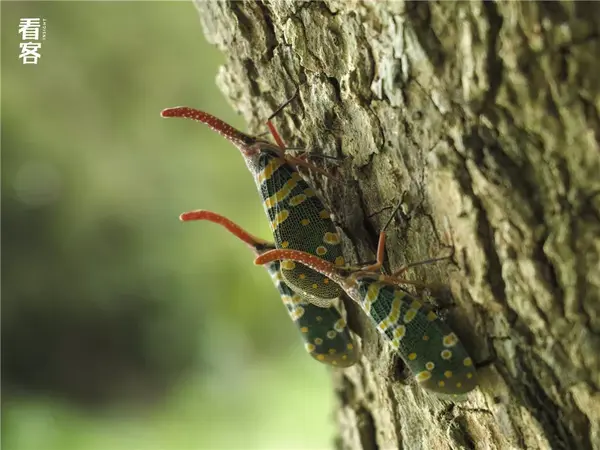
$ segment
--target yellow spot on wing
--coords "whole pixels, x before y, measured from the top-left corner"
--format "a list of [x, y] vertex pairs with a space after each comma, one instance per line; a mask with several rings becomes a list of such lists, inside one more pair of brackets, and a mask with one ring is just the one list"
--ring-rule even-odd
[[280, 244], [281, 248], [285, 248], [284, 249], [289, 247], [289, 243], [288, 241], [284, 241]]
[[300, 221], [301, 225], [306, 226], [310, 223], [310, 220], [308, 219], [303, 219]]
[[438, 386], [440, 387], [444, 387], [445, 385], [445, 381], [442, 380], [438, 382]]
[[334, 330], [338, 332], [342, 332], [346, 326], [346, 321], [343, 319], [338, 319], [334, 325]]
[[363, 307], [367, 314], [370, 310], [372, 305], [377, 298], [380, 290], [382, 286], [380, 283], [372, 283], [369, 287], [363, 301]]
[[286, 270], [292, 270], [296, 267], [294, 261], [289, 260], [285, 260], [281, 262], [281, 267]]
[[308, 188], [304, 190], [304, 195], [305, 193], [306, 197], [314, 197], [315, 195], [314, 189]]
[[446, 360], [448, 360], [452, 357], [452, 353], [451, 351], [446, 349], [441, 352], [441, 357]]
[[392, 302], [390, 313], [388, 315], [383, 321], [379, 323], [378, 328], [382, 331], [386, 330], [397, 323], [400, 312], [402, 301], [399, 297], [395, 297]]
[[300, 329], [302, 333], [308, 333], [309, 330], [308, 327], [301, 327], [301, 329]]
[[323, 219], [327, 219], [330, 218], [330, 215], [328, 211], [327, 210], [323, 210], [319, 212], [319, 217]]
[[318, 256], [321, 256], [327, 253], [327, 248], [323, 246], [320, 246], [316, 248], [316, 252]]
[[417, 310], [411, 308], [409, 309], [408, 309], [404, 316], [404, 322], [407, 323], [411, 322], [416, 316], [417, 312]]
[[434, 313], [436, 312], [431, 311], [426, 315], [427, 320], [431, 322], [436, 320], [439, 317]]
[[352, 350], [354, 347], [352, 343], [348, 343], [350, 344], [347, 344], [347, 348], [348, 350]]
[[435, 364], [433, 362], [429, 361], [430, 362], [427, 362], [425, 366], [427, 370], [431, 371], [435, 368]]
[[469, 357], [468, 357], [464, 359], [463, 364], [464, 366], [468, 367], [472, 365], [472, 359]]
[[403, 300], [407, 295], [405, 292], [400, 289], [395, 289], [394, 294], [394, 298], [399, 298], [397, 299]]
[[417, 354], [415, 353], [411, 353], [408, 355], [408, 359], [411, 360], [415, 360], [417, 358]]
[[338, 266], [343, 266], [345, 264], [345, 260], [343, 256], [337, 256], [335, 260], [335, 265]]
[[292, 319], [295, 320], [299, 319], [300, 318], [304, 315], [305, 310], [301, 306], [297, 306], [292, 313]]
[[257, 179], [259, 184], [261, 184], [265, 181], [271, 178], [272, 175], [276, 169], [282, 166], [286, 162], [281, 158], [273, 158], [263, 169], [258, 175]]
[[289, 204], [294, 207], [299, 205], [303, 203], [307, 198], [308, 197], [304, 194], [298, 194], [290, 199]]
[[397, 326], [393, 333], [393, 335], [392, 344], [394, 348], [399, 348], [400, 342], [403, 338], [405, 335], [406, 331], [406, 327], [404, 325], [400, 325], [398, 326]]
[[272, 223], [271, 222], [273, 231], [275, 229], [289, 217], [289, 211], [287, 210], [282, 210], [276, 214], [274, 219]]
[[305, 349], [309, 352], [313, 352], [314, 351], [316, 347], [312, 344], [310, 343], [306, 343], [305, 345]]
[[335, 338], [337, 334], [336, 331], [332, 330], [331, 330], [327, 332], [327, 336], [329, 339], [333, 339]]
[[458, 340], [457, 336], [453, 333], [451, 333], [443, 337], [443, 345], [446, 347], [452, 347], [456, 345], [458, 341]]
[[300, 177], [298, 173], [294, 172], [291, 177], [281, 188], [281, 189], [272, 195], [264, 201], [265, 207], [269, 209], [273, 207], [278, 203], [285, 199], [296, 186]]
[[336, 349], [330, 349], [328, 350], [329, 354], [336, 354], [337, 350], [336, 352]]
[[451, 378], [453, 375], [452, 371], [446, 371], [445, 370], [444, 375], [446, 378]]
[[340, 243], [340, 237], [338, 233], [325, 232], [323, 241], [326, 243], [331, 245], [335, 245]]
[[324, 341], [320, 338], [316, 338], [315, 337], [314, 342], [317, 345], [321, 345], [323, 342]]
[[[410, 306], [410, 308], [417, 309], [417, 310], [421, 308], [422, 304], [417, 300], [413, 300]], [[402, 292], [401, 290], [400, 292]]]
[[315, 282], [313, 285], [312, 283], [312, 288], [315, 289], [319, 288], [318, 287], [318, 286]]
[[321, 354], [317, 355], [316, 357], [319, 361], [323, 361], [325, 359], [325, 355]]
[[427, 371], [422, 371], [416, 375], [416, 380], [419, 382], [423, 382], [429, 380], [431, 377], [431, 372]]
[[394, 331], [394, 338], [398, 338], [400, 339], [404, 337], [406, 331], [406, 327], [403, 325], [399, 325]]

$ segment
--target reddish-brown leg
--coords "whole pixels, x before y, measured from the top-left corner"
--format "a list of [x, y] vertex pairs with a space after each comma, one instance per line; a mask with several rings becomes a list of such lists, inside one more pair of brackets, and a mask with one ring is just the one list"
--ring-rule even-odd
[[298, 86], [294, 94], [287, 100], [276, 109], [268, 118], [266, 123], [273, 137], [277, 144], [281, 149], [285, 151], [285, 144], [283, 140], [273, 124], [272, 119], [277, 115], [298, 96], [300, 90], [300, 86]]
[[385, 231], [391, 222], [396, 213], [401, 206], [404, 199], [404, 193], [401, 199], [390, 215], [387, 221], [383, 227], [380, 233], [378, 241], [377, 256], [376, 262], [374, 264], [363, 267], [360, 271], [379, 271], [383, 264], [385, 252], [386, 235]]
[[327, 171], [310, 163], [301, 157], [295, 157], [285, 153], [286, 149], [285, 144], [283, 140], [271, 120], [284, 108], [296, 98], [300, 90], [300, 86], [298, 86], [294, 94], [273, 112], [267, 120], [266, 124], [274, 139], [281, 150], [281, 157], [285, 159], [290, 165], [296, 168], [300, 167], [304, 167], [319, 173], [326, 177], [336, 179], [336, 178]]
[[362, 271], [367, 271], [376, 272], [380, 270], [383, 264], [384, 255], [385, 253], [385, 249], [386, 235], [384, 231], [382, 231], [379, 236], [377, 252], [377, 258], [375, 263], [364, 267], [359, 270]]

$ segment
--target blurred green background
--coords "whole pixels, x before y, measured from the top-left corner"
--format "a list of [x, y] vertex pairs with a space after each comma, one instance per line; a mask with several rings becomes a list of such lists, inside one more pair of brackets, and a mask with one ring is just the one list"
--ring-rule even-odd
[[[251, 178], [238, 151], [217, 134], [192, 121], [159, 118], [162, 108], [183, 104], [202, 108], [245, 130], [244, 123], [227, 104], [213, 82], [223, 56], [205, 40], [192, 3], [143, 2], [2, 2], [2, 448], [6, 450], [133, 449], [329, 449], [333, 433], [331, 388], [328, 371], [304, 353], [301, 341], [264, 269], [252, 265], [252, 252], [214, 223], [179, 223], [180, 212], [201, 208], [219, 211], [261, 237], [269, 237], [268, 225]], [[45, 17], [47, 29], [38, 65], [20, 64], [18, 24], [21, 17]]]

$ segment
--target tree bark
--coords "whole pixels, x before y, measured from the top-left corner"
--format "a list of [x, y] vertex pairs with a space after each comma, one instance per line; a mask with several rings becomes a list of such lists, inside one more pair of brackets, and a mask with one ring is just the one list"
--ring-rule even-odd
[[299, 98], [275, 120], [288, 145], [342, 158], [342, 162], [324, 164], [341, 178], [341, 182], [311, 174], [311, 180], [337, 218], [343, 233], [347, 260], [372, 261], [378, 233], [398, 200], [404, 195], [404, 212], [389, 230], [387, 247], [388, 269], [443, 253], [451, 234], [456, 249], [452, 262], [420, 267], [409, 273], [417, 280], [450, 286], [455, 305], [447, 319], [477, 361], [495, 356], [491, 364], [479, 370], [480, 386], [463, 404], [444, 401], [421, 390], [410, 378], [402, 382], [402, 362], [393, 355], [359, 309], [348, 304], [350, 321], [362, 338], [362, 361], [354, 367], [333, 373], [338, 400], [339, 449], [453, 449], [457, 448], [600, 449], [600, 153], [599, 146], [600, 124], [600, 6], [594, 3], [386, 2], [381, 0], [308, 2], [277, 0], [258, 2], [196, 1], [207, 37], [223, 51], [227, 59], [218, 76], [219, 87], [255, 130], [263, 130], [264, 119], [304, 81]]

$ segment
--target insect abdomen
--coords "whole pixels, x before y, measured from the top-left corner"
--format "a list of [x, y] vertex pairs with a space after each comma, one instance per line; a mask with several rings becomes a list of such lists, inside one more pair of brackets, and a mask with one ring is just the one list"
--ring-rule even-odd
[[291, 290], [285, 283], [281, 275], [279, 260], [268, 264], [267, 268], [278, 290], [290, 316], [301, 333], [305, 348], [314, 359], [323, 363], [337, 367], [347, 367], [356, 363], [359, 357], [359, 353], [345, 320], [334, 304], [323, 309], [307, 302]]
[[392, 344], [423, 388], [437, 393], [451, 395], [464, 394], [474, 389], [477, 385], [475, 368], [471, 359], [462, 344], [448, 326], [437, 315], [430, 306], [420, 302], [401, 289], [372, 279], [358, 280], [358, 288], [361, 299], [361, 307], [372, 319], [378, 329]]

